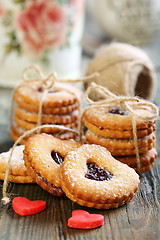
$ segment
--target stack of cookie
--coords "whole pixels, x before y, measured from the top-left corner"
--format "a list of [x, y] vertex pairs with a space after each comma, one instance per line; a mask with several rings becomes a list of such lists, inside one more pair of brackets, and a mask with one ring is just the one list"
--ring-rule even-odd
[[[67, 128], [76, 129], [78, 124], [79, 104], [79, 98], [81, 94], [80, 90], [74, 87], [60, 83], [55, 83], [54, 88], [48, 91], [43, 100], [42, 99], [44, 95], [43, 92], [44, 90], [31, 82], [19, 86], [15, 89], [14, 100], [16, 104], [14, 112], [14, 122], [11, 127], [10, 132], [11, 138], [15, 141], [23, 134], [28, 130], [36, 127], [38, 119], [38, 114], [40, 110], [39, 107], [42, 100], [42, 105], [41, 124], [51, 124], [62, 125]], [[62, 130], [54, 128], [45, 128], [41, 131], [43, 132], [51, 134], [61, 139], [71, 139], [75, 137], [75, 133], [68, 131], [62, 132]], [[25, 144], [27, 137], [22, 139], [20, 143]]]
[[[99, 106], [99, 107], [87, 109], [84, 114], [84, 124], [88, 130], [86, 131], [85, 138], [87, 143], [91, 143], [98, 144], [107, 148], [116, 159], [128, 165], [138, 171], [138, 170], [142, 172], [149, 170], [154, 164], [154, 161], [157, 157], [157, 153], [155, 148], [155, 120], [151, 120], [149, 121], [145, 120], [141, 120], [136, 118], [138, 145], [139, 154], [140, 160], [140, 170], [139, 168], [136, 156], [135, 144], [134, 139], [132, 123], [131, 117], [128, 115], [127, 111], [123, 110], [119, 107]], [[150, 110], [145, 108], [141, 110], [141, 114], [146, 116], [151, 114]]]

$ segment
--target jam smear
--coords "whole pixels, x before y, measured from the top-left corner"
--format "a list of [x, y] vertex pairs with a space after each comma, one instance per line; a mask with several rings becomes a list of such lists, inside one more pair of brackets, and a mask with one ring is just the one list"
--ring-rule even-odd
[[92, 180], [101, 181], [110, 180], [113, 176], [113, 174], [109, 172], [104, 169], [100, 168], [96, 163], [87, 163], [87, 172], [85, 176], [87, 178]]
[[107, 112], [114, 114], [124, 115], [128, 115], [127, 111], [123, 110], [119, 108], [113, 108], [111, 109]]
[[43, 92], [43, 88], [41, 87], [40, 87], [36, 90], [39, 92]]
[[63, 162], [64, 158], [61, 156], [60, 155], [58, 152], [54, 151], [53, 152], [52, 150], [51, 155], [53, 159], [57, 164], [61, 164]]
[[[37, 91], [39, 92], [43, 92], [44, 91], [42, 87], [38, 87]], [[58, 91], [55, 90], [49, 90], [48, 93], [54, 93]]]

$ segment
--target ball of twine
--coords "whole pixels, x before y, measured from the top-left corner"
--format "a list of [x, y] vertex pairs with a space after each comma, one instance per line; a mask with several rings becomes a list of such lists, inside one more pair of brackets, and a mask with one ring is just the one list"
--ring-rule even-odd
[[[152, 62], [144, 51], [138, 48], [128, 44], [120, 43], [113, 43], [109, 45], [104, 47], [100, 51], [91, 61], [87, 69], [86, 74], [87, 76], [97, 71], [100, 75], [100, 78], [95, 82], [98, 84], [107, 88], [113, 93], [117, 95], [123, 95], [132, 97], [137, 96], [148, 100], [152, 100], [154, 95], [155, 90], [156, 80], [154, 68]], [[86, 81], [83, 86], [86, 88], [89, 86], [90, 82]]]

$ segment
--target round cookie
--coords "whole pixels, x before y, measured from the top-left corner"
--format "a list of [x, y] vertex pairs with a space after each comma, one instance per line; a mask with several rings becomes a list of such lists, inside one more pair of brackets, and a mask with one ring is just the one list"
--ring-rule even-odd
[[[13, 152], [10, 164], [10, 171], [8, 177], [8, 181], [16, 183], [33, 183], [35, 182], [31, 176], [30, 176], [26, 167], [24, 164], [23, 155], [24, 145], [19, 145], [21, 146], [16, 146]], [[5, 174], [8, 164], [8, 160], [10, 155], [11, 149], [7, 152], [4, 152], [0, 154], [0, 179], [3, 180], [4, 180]]]
[[[141, 173], [148, 171], [153, 167], [154, 167], [154, 162], [151, 163], [140, 168]], [[138, 168], [134, 168], [135, 171], [138, 172]]]
[[[109, 106], [98, 106], [96, 107], [92, 107], [87, 109], [84, 114], [84, 119], [85, 119], [89, 122], [98, 127], [101, 127], [106, 129], [117, 130], [121, 131], [124, 130], [133, 130], [131, 116], [129, 116], [127, 112], [117, 107], [118, 108], [113, 108]], [[154, 120], [152, 121], [141, 120], [136, 118], [136, 121], [137, 129], [146, 129], [153, 125], [155, 122]], [[141, 116], [149, 116], [152, 114], [151, 113], [148, 109], [144, 109], [138, 110], [140, 109], [135, 109], [135, 111], [137, 114], [141, 114]]]
[[[105, 143], [105, 147], [108, 149], [112, 148], [124, 150], [127, 149], [129, 150], [135, 148], [135, 144], [133, 139], [123, 139], [109, 138], [105, 138], [97, 135], [93, 133], [89, 130], [87, 130], [86, 135], [87, 142], [88, 141], [90, 141], [90, 139], [95, 138], [101, 139], [99, 140]], [[153, 133], [149, 135], [142, 138], [138, 138], [137, 141], [138, 144], [138, 148], [144, 148], [146, 147], [155, 140], [155, 136]]]
[[81, 145], [80, 143], [76, 143], [75, 141], [63, 141], [56, 138], [50, 135], [43, 133], [41, 134], [37, 134], [32, 137], [29, 138], [26, 143], [24, 153], [24, 157], [25, 163], [29, 172], [35, 179], [37, 183], [47, 191], [58, 196], [63, 195], [63, 191], [60, 191], [61, 185], [60, 175], [59, 171], [61, 162], [62, 162], [64, 157], [66, 156], [69, 151], [73, 150]]
[[[75, 104], [71, 104], [67, 106], [55, 107], [46, 107], [42, 106], [42, 113], [45, 114], [68, 114], [73, 111], [77, 109], [78, 109], [79, 105], [79, 103], [77, 102], [73, 103]], [[27, 103], [22, 99], [18, 96], [14, 96], [14, 100], [18, 103], [19, 106], [27, 111], [38, 113], [39, 111], [39, 106], [30, 104], [31, 103]]]
[[[70, 113], [71, 114], [62, 115], [44, 114], [42, 114], [41, 121], [41, 122], [45, 124], [45, 123], [50, 124], [48, 123], [61, 124], [68, 124], [72, 122], [77, 121], [78, 117], [78, 110], [76, 110]], [[20, 119], [28, 122], [37, 123], [38, 119], [38, 114], [31, 112], [29, 112], [17, 106], [15, 110], [15, 117], [16, 117]]]
[[[152, 148], [152, 149], [144, 153], [139, 155], [140, 160], [140, 164], [141, 168], [142, 168], [148, 165], [153, 163], [157, 157], [158, 156], [157, 152], [155, 148]], [[137, 161], [136, 156], [132, 155], [133, 156], [115, 156], [115, 160], [116, 159], [121, 162], [128, 165], [129, 166], [133, 168], [137, 168]]]
[[[85, 138], [86, 138], [86, 142], [92, 144], [97, 144], [107, 148], [108, 152], [109, 150], [113, 156], [121, 156], [134, 155], [136, 154], [135, 147], [131, 148], [130, 149], [122, 146], [122, 143], [120, 143], [121, 148], [117, 148], [117, 146], [116, 144], [112, 146], [107, 143], [109, 143], [108, 139], [99, 136], [95, 134], [88, 130], [87, 130]], [[142, 144], [142, 146], [138, 148], [140, 154], [143, 153], [144, 153], [153, 148], [155, 144], [154, 135], [153, 138], [149, 139], [148, 143], [143, 146]], [[118, 140], [120, 141], [119, 138]], [[127, 140], [126, 143], [127, 145]]]
[[[91, 123], [85, 119], [84, 120], [84, 125], [91, 131], [100, 136], [102, 136], [106, 138], [116, 138], [120, 139], [127, 138], [133, 138], [133, 130], [116, 130], [100, 127], [102, 126], [97, 126]], [[148, 128], [144, 129], [138, 129], [137, 132], [137, 137], [140, 138], [148, 135], [155, 131], [155, 123]]]
[[[22, 135], [17, 135], [17, 133], [14, 127], [11, 127], [10, 132], [10, 136], [13, 141], [16, 142], [16, 140]], [[26, 143], [27, 138], [26, 137], [20, 140], [22, 141], [19, 141], [19, 144], [23, 145], [27, 144]]]
[[[78, 101], [77, 100], [77, 99], [80, 94], [80, 90], [71, 86], [59, 83], [55, 83], [55, 84], [53, 89], [48, 91], [48, 93], [43, 102], [43, 107], [46, 108], [66, 106], [73, 104]], [[23, 99], [21, 100], [27, 103], [38, 106], [42, 98], [43, 93], [43, 89], [37, 85], [39, 82], [38, 80], [36, 85], [35, 83], [34, 85], [33, 82], [29, 82], [29, 83], [25, 85], [21, 85], [16, 88], [14, 96], [15, 102], [17, 98]]]
[[[22, 128], [28, 130], [35, 128], [37, 125], [36, 123], [28, 122], [15, 116], [15, 118], [14, 119], [17, 125]], [[76, 128], [78, 124], [77, 125], [77, 121], [74, 122], [73, 122], [66, 124], [60, 124], [63, 125], [65, 127], [72, 128], [70, 129]], [[53, 133], [59, 131], [57, 127], [57, 129], [55, 128], [45, 128], [41, 131], [48, 133]]]
[[[10, 135], [12, 140], [15, 141], [22, 135], [27, 131], [27, 130], [18, 126], [15, 125], [11, 127], [10, 131]], [[56, 137], [57, 138], [62, 140], [75, 139], [76, 136], [75, 133], [67, 131], [63, 132], [59, 131], [61, 132], [56, 132], [48, 133]], [[24, 144], [25, 146], [26, 141], [28, 138], [29, 137], [24, 137], [19, 143], [20, 144]], [[31, 134], [30, 136], [34, 135], [35, 134]], [[40, 131], [43, 132], [43, 131], [44, 130]], [[46, 129], [45, 127], [44, 129]]]
[[[89, 145], [87, 144], [82, 146], [77, 149], [72, 151], [67, 154], [61, 166], [60, 172], [61, 176], [61, 186], [67, 197], [81, 205], [84, 206], [102, 209], [116, 208], [130, 201], [134, 195], [138, 188], [139, 183], [140, 183], [138, 174], [131, 168], [124, 164], [114, 159], [108, 151], [104, 148], [100, 146], [96, 145]], [[96, 178], [91, 178], [94, 176]]]

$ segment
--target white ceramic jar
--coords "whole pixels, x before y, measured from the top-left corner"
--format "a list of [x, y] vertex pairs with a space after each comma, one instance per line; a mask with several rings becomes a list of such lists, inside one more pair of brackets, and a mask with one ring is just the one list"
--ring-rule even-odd
[[75, 77], [79, 75], [81, 59], [81, 42], [83, 30], [84, 18], [84, 0], [8, 0], [2, 1], [0, 0], [0, 75], [0, 85], [9, 86], [15, 86], [20, 80], [22, 71], [27, 65], [34, 64], [38, 64], [42, 69], [42, 71], [47, 72], [56, 71], [61, 78]]

